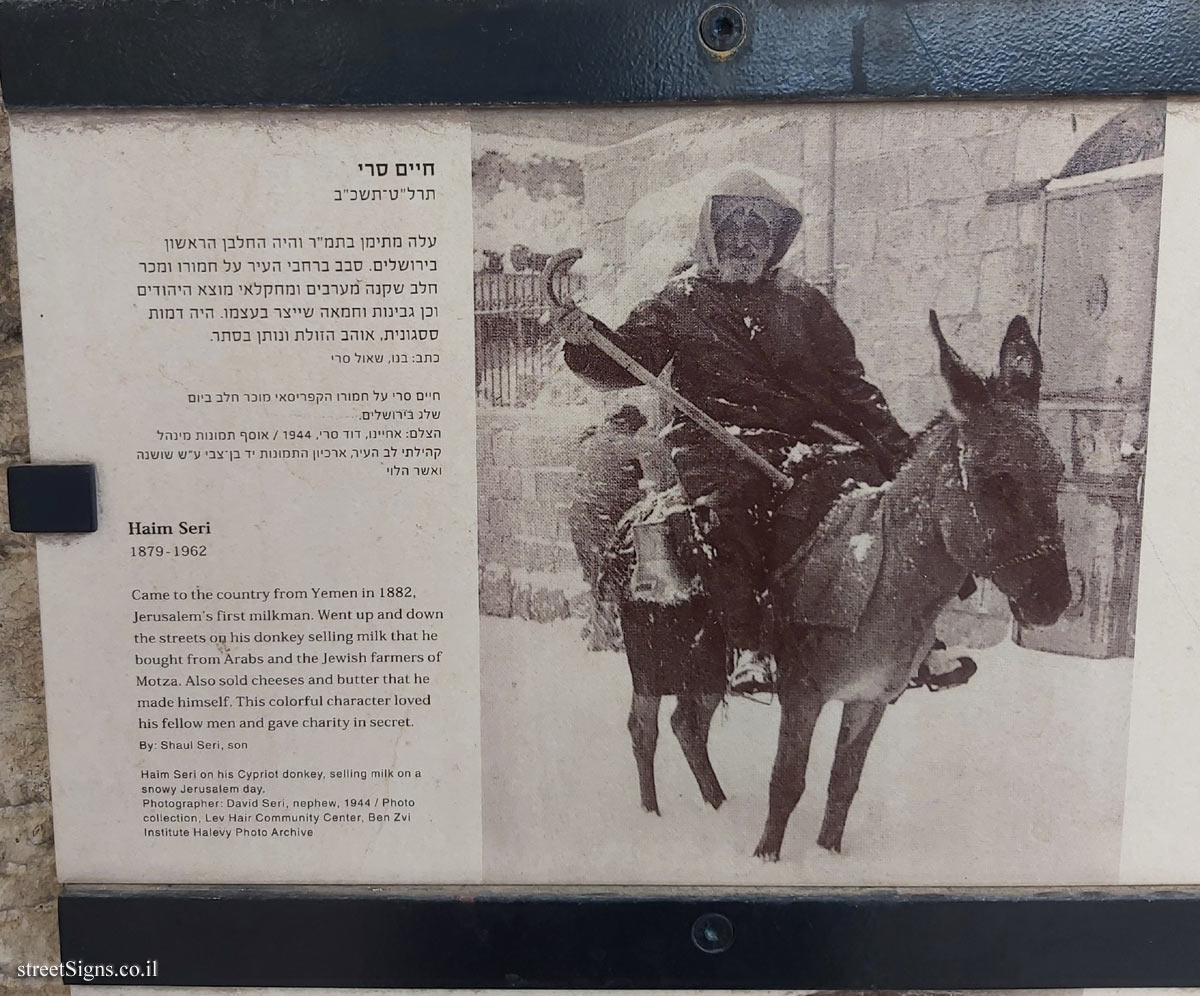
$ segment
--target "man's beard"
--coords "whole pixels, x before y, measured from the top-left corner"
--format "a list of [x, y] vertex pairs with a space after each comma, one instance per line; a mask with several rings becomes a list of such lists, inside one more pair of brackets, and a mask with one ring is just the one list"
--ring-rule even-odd
[[753, 283], [762, 277], [765, 269], [762, 261], [754, 258], [746, 259], [727, 259], [718, 261], [718, 271], [720, 279], [724, 282], [735, 283]]

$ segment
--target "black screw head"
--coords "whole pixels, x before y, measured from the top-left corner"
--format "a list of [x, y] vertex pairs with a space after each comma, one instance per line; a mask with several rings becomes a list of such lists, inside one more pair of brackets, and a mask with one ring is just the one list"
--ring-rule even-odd
[[718, 913], [707, 913], [701, 915], [692, 926], [692, 939], [697, 948], [706, 954], [718, 954], [728, 950], [732, 946], [734, 938], [734, 926], [727, 917]]
[[712, 52], [727, 55], [740, 46], [746, 37], [747, 29], [746, 17], [741, 10], [729, 4], [717, 4], [704, 11], [699, 22], [699, 33], [701, 41]]

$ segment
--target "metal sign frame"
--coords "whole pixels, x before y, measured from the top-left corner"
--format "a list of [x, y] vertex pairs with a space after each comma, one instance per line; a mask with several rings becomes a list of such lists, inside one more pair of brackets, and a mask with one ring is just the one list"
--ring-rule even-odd
[[[238, 0], [132, 0], [98, 5], [77, 0], [0, 1], [0, 72], [6, 104], [13, 109], [178, 107], [555, 105], [851, 99], [1200, 94], [1200, 3], [1173, 0], [735, 0], [741, 21], [726, 52], [701, 20], [712, 0]], [[638, 890], [318, 889], [229, 886], [217, 888], [67, 887], [59, 903], [63, 959], [93, 965], [159, 961], [156, 979], [93, 978], [95, 984], [449, 987], [786, 988], [961, 988], [1200, 985], [1200, 899], [1190, 891], [944, 891], [849, 890], [815, 893]]]

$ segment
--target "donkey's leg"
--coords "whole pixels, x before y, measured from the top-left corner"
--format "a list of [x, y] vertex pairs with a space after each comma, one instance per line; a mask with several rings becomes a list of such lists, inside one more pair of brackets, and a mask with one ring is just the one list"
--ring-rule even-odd
[[843, 833], [849, 809], [858, 788], [867, 753], [886, 707], [885, 703], [868, 701], [864, 702], [848, 702], [844, 704], [840, 730], [830, 779], [826, 809], [818, 840], [820, 846], [834, 852], [840, 852]]
[[633, 750], [638, 772], [641, 801], [643, 808], [648, 812], [659, 814], [654, 771], [654, 761], [658, 736], [658, 719], [661, 697], [656, 695], [643, 695], [634, 691], [628, 721], [628, 728], [632, 738]]
[[809, 752], [814, 728], [824, 702], [815, 689], [803, 684], [799, 687], [780, 689], [781, 713], [778, 746], [770, 783], [768, 814], [765, 827], [754, 854], [766, 860], [777, 861], [789, 817], [804, 791]]
[[680, 695], [671, 718], [671, 725], [699, 787], [704, 800], [716, 810], [727, 800], [713, 769], [708, 752], [708, 739], [712, 717], [722, 697], [719, 693], [692, 695]]

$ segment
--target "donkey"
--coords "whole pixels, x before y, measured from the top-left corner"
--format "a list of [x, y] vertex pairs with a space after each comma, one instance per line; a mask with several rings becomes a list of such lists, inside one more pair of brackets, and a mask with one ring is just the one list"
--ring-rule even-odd
[[849, 808], [856, 793], [867, 753], [885, 710], [904, 691], [915, 665], [924, 658], [933, 640], [933, 622], [970, 575], [988, 578], [1007, 596], [1015, 618], [1025, 626], [1054, 623], [1070, 603], [1071, 591], [1056, 498], [1064, 466], [1036, 420], [1043, 361], [1025, 318], [1014, 318], [1001, 345], [998, 375], [987, 383], [970, 370], [943, 337], [935, 312], [930, 311], [930, 325], [939, 347], [941, 372], [953, 405], [920, 435], [915, 453], [882, 496], [882, 561], [873, 591], [855, 630], [784, 626], [778, 685], [781, 712], [778, 747], [771, 777], [766, 825], [754, 853], [763, 859], [777, 861], [789, 817], [803, 793], [810, 745], [818, 714], [829, 700], [843, 701], [843, 712], [818, 845], [839, 853]]
[[[989, 578], [1008, 596], [1015, 617], [1024, 625], [1050, 625], [1066, 609], [1071, 597], [1056, 496], [1064, 467], [1036, 421], [1042, 360], [1026, 319], [1014, 318], [1001, 347], [998, 375], [986, 382], [967, 367], [945, 339], [934, 312], [929, 315], [952, 405], [920, 434], [914, 455], [876, 498], [880, 537], [874, 581], [853, 627], [812, 625], [788, 600], [790, 592], [778, 583], [773, 598], [781, 619], [777, 689], [781, 710], [778, 749], [771, 776], [767, 823], [754, 855], [777, 861], [789, 817], [803, 793], [809, 749], [817, 718], [828, 700], [843, 701], [843, 712], [823, 824], [817, 842], [829, 851], [840, 851], [845, 824], [871, 742], [887, 705], [897, 699], [934, 641], [934, 619], [971, 575]], [[686, 605], [650, 608], [628, 600], [620, 605], [635, 692], [629, 720], [644, 809], [658, 813], [653, 770], [660, 694], [679, 694], [672, 725], [706, 802], [718, 808], [725, 798], [706, 752], [709, 723], [724, 691], [724, 640], [700, 595]], [[818, 534], [816, 542], [844, 547], [861, 538], [836, 527]]]

